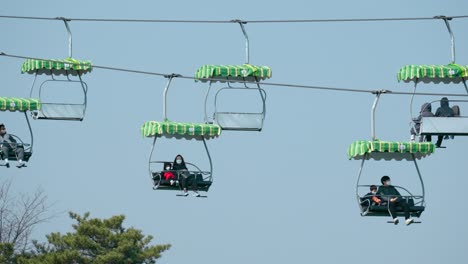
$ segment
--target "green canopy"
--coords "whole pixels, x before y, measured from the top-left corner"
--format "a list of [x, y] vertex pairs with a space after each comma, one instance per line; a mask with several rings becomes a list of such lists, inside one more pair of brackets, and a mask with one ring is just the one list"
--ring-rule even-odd
[[78, 73], [85, 74], [92, 71], [92, 65], [90, 61], [81, 61], [71, 58], [67, 58], [63, 60], [48, 60], [28, 59], [22, 64], [21, 72], [24, 73], [35, 74], [37, 70], [39, 74], [51, 74], [51, 72], [55, 75], [66, 74], [77, 75]]
[[209, 139], [217, 137], [221, 134], [221, 127], [217, 125], [213, 124], [209, 124], [185, 123], [173, 122], [168, 120], [160, 122], [156, 121], [151, 121], [145, 122], [141, 128], [142, 135], [146, 137], [163, 136], [171, 138], [172, 137], [190, 139], [203, 139], [201, 138]]
[[248, 64], [242, 65], [205, 65], [198, 69], [195, 74], [195, 77], [197, 81], [199, 80], [204, 82], [209, 81], [210, 78], [227, 80], [229, 77], [229, 81], [240, 80], [251, 80], [255, 78], [258, 80], [263, 80], [267, 79], [271, 77], [272, 73], [270, 68], [266, 66], [255, 66]]
[[349, 159], [362, 159], [365, 154], [369, 154], [367, 158], [368, 159], [382, 160], [380, 159], [390, 160], [394, 159], [397, 160], [413, 160], [413, 154], [415, 159], [420, 159], [434, 152], [434, 144], [427, 142], [415, 143], [417, 142], [389, 142], [377, 140], [371, 141], [360, 140], [352, 143], [348, 148], [347, 152]]
[[427, 83], [432, 82], [437, 83], [441, 82], [446, 83], [458, 83], [462, 81], [462, 78], [468, 78], [468, 66], [464, 66], [456, 64], [449, 64], [447, 65], [406, 65], [400, 69], [397, 75], [398, 81], [410, 82], [418, 80]]
[[21, 112], [29, 111], [40, 110], [42, 106], [42, 105], [39, 99], [25, 98], [0, 97], [0, 111], [23, 111]]

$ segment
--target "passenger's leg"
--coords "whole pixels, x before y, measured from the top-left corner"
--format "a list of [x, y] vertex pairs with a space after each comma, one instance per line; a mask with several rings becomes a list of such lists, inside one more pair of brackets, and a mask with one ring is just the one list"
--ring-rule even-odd
[[192, 176], [193, 180], [192, 178], [193, 181], [192, 184], [192, 188], [194, 192], [197, 192], [198, 190], [198, 186], [196, 176]]
[[389, 206], [388, 204], [389, 208], [390, 214], [392, 218], [393, 219], [397, 218], [396, 207], [396, 203], [394, 202], [389, 202]]
[[0, 158], [3, 160], [8, 157], [8, 150], [2, 143], [0, 150], [1, 148]]
[[186, 178], [185, 178], [183, 173], [182, 172], [178, 172], [180, 173], [177, 173], [178, 177], [178, 180], [183, 190], [186, 191]]
[[22, 147], [17, 147], [16, 149], [16, 153], [18, 161], [23, 161], [24, 155], [24, 148]]
[[2, 144], [1, 147], [2, 154], [1, 156], [3, 160], [6, 159], [8, 159], [8, 155], [9, 149], [6, 144]]
[[403, 200], [398, 202], [399, 206], [401, 206], [402, 207], [404, 211], [405, 219], [409, 219], [410, 217], [409, 206], [407, 202], [405, 201], [407, 200]]

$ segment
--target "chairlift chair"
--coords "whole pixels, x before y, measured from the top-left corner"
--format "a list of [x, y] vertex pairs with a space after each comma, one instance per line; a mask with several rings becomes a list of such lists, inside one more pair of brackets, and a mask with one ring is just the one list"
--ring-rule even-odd
[[[251, 131], [261, 131], [263, 127], [263, 123], [266, 115], [266, 91], [260, 87], [259, 81], [271, 77], [271, 69], [266, 66], [254, 66], [246, 64], [242, 65], [205, 65], [196, 71], [196, 79], [204, 82], [209, 81], [209, 87], [205, 99], [205, 122], [211, 121], [208, 117], [208, 98], [214, 82], [226, 82], [227, 86], [221, 88], [215, 93], [214, 106], [213, 121], [220, 126], [224, 130]], [[219, 97], [220, 93], [236, 93], [245, 96], [255, 96], [259, 98], [258, 102], [261, 107], [260, 112], [247, 112], [239, 110], [235, 111], [225, 111], [222, 107]], [[233, 82], [242, 82], [244, 86], [233, 86]], [[255, 82], [256, 87], [249, 87], [246, 82]], [[238, 108], [242, 110], [243, 102], [238, 102]]]
[[[376, 97], [372, 106], [371, 117], [372, 140], [359, 140], [352, 143], [347, 149], [348, 159], [361, 160], [361, 162], [356, 183], [356, 196], [361, 216], [390, 216], [390, 212], [388, 206], [381, 206], [375, 205], [363, 198], [362, 189], [371, 186], [361, 184], [361, 177], [363, 170], [364, 164], [366, 160], [395, 160], [399, 161], [404, 160], [413, 161], [419, 178], [422, 194], [414, 194], [405, 188], [398, 186], [395, 187], [403, 192], [402, 198], [405, 199], [410, 207], [410, 214], [414, 217], [420, 217], [425, 208], [425, 190], [422, 176], [416, 160], [420, 159], [434, 152], [434, 144], [427, 142], [418, 143], [412, 142], [395, 142], [383, 141], [376, 138], [375, 129], [375, 111], [381, 94], [386, 93], [390, 91], [375, 91]], [[402, 208], [397, 208], [397, 216], [402, 216], [403, 212]]]
[[[468, 95], [468, 87], [466, 81], [468, 77], [468, 65], [460, 65], [455, 63], [455, 45], [454, 36], [449, 23], [450, 17], [440, 16], [435, 17], [441, 19], [444, 21], [450, 35], [451, 41], [451, 63], [447, 65], [407, 65], [401, 68], [397, 75], [398, 81], [402, 81], [407, 83], [414, 82], [413, 95], [412, 93], [410, 104], [410, 114], [411, 120], [414, 120], [416, 114], [413, 114], [413, 103], [418, 83], [442, 83], [446, 84], [455, 83], [453, 84], [462, 83]], [[421, 130], [420, 135], [468, 135], [468, 119], [462, 118], [430, 117], [423, 117], [421, 123]], [[460, 100], [457, 102], [465, 102], [464, 100]]]
[[[33, 146], [34, 140], [32, 129], [28, 117], [27, 111], [35, 111], [41, 109], [41, 104], [40, 100], [31, 98], [20, 98], [4, 97], [0, 97], [0, 111], [7, 112], [7, 111], [14, 112], [23, 112], [28, 126], [30, 137], [30, 143], [26, 143], [19, 137], [13, 134], [9, 134], [17, 141], [17, 147], [22, 147], [24, 150], [24, 154], [23, 161], [28, 162], [33, 152]], [[7, 154], [9, 160], [16, 161], [18, 160], [16, 154], [12, 149]], [[5, 155], [5, 153], [1, 153], [1, 148], [0, 150], [0, 154]]]
[[[425, 190], [422, 176], [416, 160], [431, 154], [434, 150], [434, 144], [427, 142], [416, 143], [414, 142], [391, 142], [376, 140], [370, 141], [360, 140], [352, 143], [348, 149], [348, 159], [361, 160], [361, 166], [360, 166], [356, 183], [356, 196], [361, 216], [390, 216], [388, 205], [386, 206], [381, 206], [373, 204], [368, 200], [363, 197], [364, 189], [368, 190], [370, 185], [362, 184], [361, 179], [365, 161], [370, 159], [377, 160], [396, 160], [400, 161], [404, 160], [413, 161], [415, 166], [420, 183], [422, 193], [418, 194], [414, 194], [405, 188], [400, 186], [394, 186], [399, 190], [402, 195], [402, 199], [406, 200], [410, 208], [410, 212], [411, 216], [419, 218], [424, 210], [426, 205], [425, 200]], [[397, 216], [403, 216], [403, 209], [397, 206]]]
[[[242, 65], [205, 65], [199, 68], [195, 74], [196, 81], [209, 82], [209, 87], [205, 99], [205, 122], [213, 122], [219, 125], [224, 130], [249, 131], [261, 131], [263, 127], [263, 123], [266, 115], [266, 92], [260, 86], [260, 81], [270, 78], [272, 73], [270, 68], [266, 66], [254, 66], [249, 63], [249, 39], [244, 27], [245, 22], [240, 20], [232, 20], [231, 22], [239, 24], [245, 37], [246, 49], [245, 47], [246, 57], [246, 62]], [[244, 110], [228, 111], [224, 110], [219, 96], [221, 93], [228, 94], [228, 92], [235, 93], [245, 96], [255, 96], [259, 98], [257, 102], [261, 110], [254, 112], [247, 112]], [[215, 93], [214, 100], [214, 112], [211, 120], [208, 116], [208, 99], [212, 86], [216, 82], [227, 83], [227, 86], [221, 88]], [[237, 105], [238, 109], [242, 109], [244, 102], [239, 102]], [[235, 82], [243, 84], [243, 86], [232, 86]], [[249, 87], [247, 83], [254, 83], [256, 87]]]
[[[88, 88], [87, 84], [83, 80], [81, 76], [92, 71], [92, 65], [90, 61], [80, 61], [72, 58], [72, 35], [66, 19], [63, 19], [69, 36], [69, 57], [62, 60], [27, 59], [23, 64], [21, 69], [22, 73], [34, 74], [34, 78], [30, 92], [30, 97], [37, 96], [42, 102], [42, 108], [32, 112], [33, 119], [56, 120], [82, 121], [86, 113], [87, 101], [87, 94]], [[80, 89], [81, 97], [71, 103], [58, 100], [49, 101], [46, 96], [50, 89], [54, 85], [59, 85], [69, 89]], [[36, 86], [36, 82], [38, 75], [45, 75], [50, 77], [44, 80], [40, 85]], [[58, 78], [61, 74], [66, 78]], [[72, 84], [78, 84], [76, 87]]]
[[[221, 133], [221, 127], [215, 124], [199, 123], [183, 123], [170, 121], [167, 117], [167, 92], [173, 78], [179, 75], [167, 75], [168, 80], [163, 95], [163, 111], [164, 121], [149, 121], [144, 123], [141, 128], [142, 135], [145, 137], [154, 137], [148, 162], [149, 174], [152, 181], [154, 190], [181, 190], [182, 186], [178, 183], [165, 180], [162, 176], [164, 171], [163, 164], [170, 163], [173, 165], [171, 161], [163, 160], [158, 160], [154, 158], [157, 139], [160, 138], [174, 139], [178, 140], [182, 139], [190, 141], [203, 142], [205, 150], [209, 163], [209, 170], [203, 170], [197, 165], [189, 162], [185, 162], [188, 167], [191, 180], [197, 181], [198, 191], [208, 192], [213, 182], [213, 166], [211, 156], [209, 152], [206, 140], [217, 138]], [[188, 182], [187, 187], [192, 186]]]

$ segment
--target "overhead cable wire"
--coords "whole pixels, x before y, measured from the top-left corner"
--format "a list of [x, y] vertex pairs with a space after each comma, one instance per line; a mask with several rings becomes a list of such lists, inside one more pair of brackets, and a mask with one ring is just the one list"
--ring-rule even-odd
[[396, 18], [398, 17], [380, 18], [348, 18], [340, 19], [342, 18], [334, 19], [288, 19], [280, 20], [282, 19], [264, 20], [241, 20], [237, 19], [227, 20], [189, 20], [167, 19], [125, 19], [103, 18], [77, 18], [55, 17], [44, 17], [22, 16], [18, 16], [0, 15], [0, 18], [12, 19], [47, 20], [61, 20], [85, 22], [125, 22], [134, 23], [132, 22], [141, 23], [215, 23], [219, 24], [226, 23], [237, 23], [241, 22], [245, 24], [248, 23], [316, 23], [339, 22], [372, 22], [395, 21], [404, 21], [427, 20], [433, 20], [445, 18], [449, 20], [456, 19], [468, 18], [468, 15], [452, 16], [415, 17], [404, 17]]
[[[431, 93], [423, 93], [419, 92], [415, 93], [411, 92], [397, 92], [385, 89], [379, 90], [356, 89], [348, 88], [318, 86], [294, 84], [282, 83], [264, 82], [260, 82], [261, 85], [281, 87], [299, 88], [308, 89], [321, 90], [345, 92], [362, 93], [367, 93], [374, 94], [379, 93], [383, 94], [404, 95], [415, 95], [438, 96], [443, 96], [466, 97], [466, 94]], [[168, 78], [168, 77], [177, 78], [196, 80], [203, 81], [218, 81], [225, 82], [228, 80], [220, 78], [198, 78], [191, 76], [185, 76], [180, 74], [174, 73], [162, 73], [130, 69], [114, 67], [95, 65], [93, 63], [92, 67], [95, 68], [107, 70], [124, 72], [148, 75], [158, 76]], [[60, 60], [45, 59], [25, 56], [9, 54], [0, 51], [0, 56], [2, 56], [20, 59], [28, 59], [48, 61], [55, 62], [64, 62]], [[257, 82], [252, 81], [248, 81], [236, 80], [235, 82], [239, 83], [250, 84], [257, 84]], [[76, 65], [80, 65], [82, 64], [67, 61], [67, 63]]]

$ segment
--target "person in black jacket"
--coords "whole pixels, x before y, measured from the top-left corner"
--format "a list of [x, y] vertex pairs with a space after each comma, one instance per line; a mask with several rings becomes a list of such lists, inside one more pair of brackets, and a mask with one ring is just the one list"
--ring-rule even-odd
[[198, 188], [196, 180], [194, 176], [191, 176], [186, 166], [185, 162], [183, 158], [180, 154], [178, 154], [175, 159], [173, 163], [172, 170], [176, 172], [183, 191], [183, 196], [188, 196], [187, 187], [187, 181], [191, 180], [192, 182], [192, 187], [194, 192], [194, 196], [199, 197], [200, 195], [198, 192]]
[[379, 187], [377, 194], [383, 201], [388, 202], [388, 205], [391, 217], [393, 218], [393, 223], [397, 225], [399, 221], [397, 217], [396, 208], [398, 206], [403, 208], [405, 216], [405, 221], [406, 225], [410, 224], [414, 221], [410, 217], [409, 206], [407, 202], [401, 197], [401, 195], [395, 187], [391, 185], [390, 176], [383, 176], [381, 179], [382, 186]]
[[[454, 117], [454, 112], [452, 108], [450, 108], [449, 103], [449, 101], [447, 97], [443, 97], [440, 101], [440, 106], [437, 110], [435, 114], [435, 116], [440, 117]], [[440, 135], [439, 134], [438, 139], [435, 145], [436, 147], [440, 147], [443, 140], [444, 135]]]

